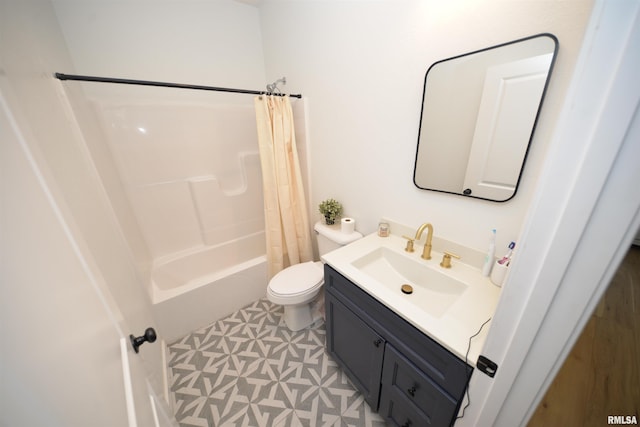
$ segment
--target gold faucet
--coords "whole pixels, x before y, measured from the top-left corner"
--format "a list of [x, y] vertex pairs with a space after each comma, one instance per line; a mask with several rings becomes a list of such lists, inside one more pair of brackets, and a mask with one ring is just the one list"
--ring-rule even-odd
[[426, 260], [431, 259], [432, 239], [433, 235], [433, 226], [429, 223], [423, 223], [418, 229], [415, 236], [414, 240], [419, 240], [425, 228], [429, 231], [428, 232], [426, 240], [421, 257]]

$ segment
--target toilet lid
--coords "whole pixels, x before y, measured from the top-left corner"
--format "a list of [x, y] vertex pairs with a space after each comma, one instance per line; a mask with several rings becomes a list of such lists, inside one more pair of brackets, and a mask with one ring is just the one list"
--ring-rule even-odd
[[314, 262], [310, 261], [305, 263], [297, 264], [286, 268], [275, 275], [270, 281], [269, 286], [272, 292], [281, 295], [293, 295], [309, 291], [323, 281], [323, 269]]

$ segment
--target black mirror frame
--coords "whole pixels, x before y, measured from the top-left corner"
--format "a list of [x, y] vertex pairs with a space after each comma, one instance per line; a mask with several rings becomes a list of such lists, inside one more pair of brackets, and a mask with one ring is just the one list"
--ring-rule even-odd
[[[437, 61], [430, 66], [425, 74], [423, 89], [423, 95], [421, 105], [421, 110], [418, 128], [418, 134], [414, 164], [413, 183], [418, 189], [450, 194], [494, 202], [503, 203], [508, 201], [514, 198], [518, 190], [524, 169], [538, 122], [539, 117], [546, 95], [551, 77], [555, 64], [559, 48], [559, 42], [556, 36], [550, 33], [541, 33], [514, 40], [474, 51], [458, 55]], [[424, 111], [425, 100], [426, 96], [426, 88], [428, 75], [432, 68], [441, 63], [452, 60], [476, 54], [521, 42], [536, 38], [545, 36], [550, 38], [554, 44], [553, 56], [550, 64], [549, 69], [540, 100], [533, 123], [532, 130], [528, 140], [518, 178], [513, 193], [509, 198], [502, 200], [496, 200], [474, 196], [465, 192], [456, 192], [422, 187], [417, 184], [416, 179], [416, 174], [418, 163], [418, 156], [420, 145], [421, 128]]]

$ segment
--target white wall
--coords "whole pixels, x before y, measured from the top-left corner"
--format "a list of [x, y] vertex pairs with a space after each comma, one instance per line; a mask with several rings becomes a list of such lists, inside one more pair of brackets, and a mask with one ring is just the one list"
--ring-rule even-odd
[[[544, 160], [550, 138], [571, 74], [592, 4], [591, 0], [558, 2], [538, 1], [437, 1], [266, 1], [261, 7], [261, 14], [267, 75], [287, 74], [289, 91], [302, 93], [308, 100], [310, 120], [312, 210], [323, 199], [333, 197], [343, 202], [347, 215], [357, 218], [359, 231], [373, 232], [380, 217], [385, 216], [416, 227], [426, 221], [433, 223], [436, 235], [482, 250], [486, 248], [490, 228], [498, 228], [498, 250], [518, 237]], [[556, 65], [518, 193], [512, 201], [496, 203], [419, 190], [412, 184], [412, 179], [424, 75], [428, 67], [437, 60], [542, 32], [550, 32], [558, 37], [560, 46]]]
[[259, 17], [257, 8], [230, 0], [202, 1], [152, 0], [125, 1], [111, 0], [103, 1], [53, 0], [54, 7], [75, 67], [78, 74], [92, 75], [252, 89], [256, 85], [264, 89], [265, 81]]

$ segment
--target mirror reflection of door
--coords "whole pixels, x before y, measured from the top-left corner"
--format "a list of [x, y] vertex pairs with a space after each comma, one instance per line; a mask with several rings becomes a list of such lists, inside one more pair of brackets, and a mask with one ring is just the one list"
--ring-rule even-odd
[[558, 45], [557, 39], [551, 34], [541, 34], [439, 61], [433, 64], [426, 73], [414, 173], [414, 184], [421, 189], [457, 194], [494, 201], [506, 201], [515, 196], [551, 72]]
[[508, 200], [515, 192], [528, 145], [514, 142], [519, 141], [529, 141], [534, 125], [536, 115], [543, 93], [548, 71], [552, 60], [552, 54], [545, 54], [492, 67], [487, 70], [483, 92], [464, 182], [464, 190], [477, 197], [494, 200]]

